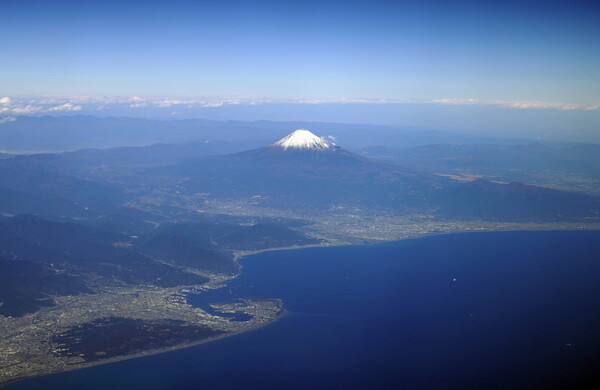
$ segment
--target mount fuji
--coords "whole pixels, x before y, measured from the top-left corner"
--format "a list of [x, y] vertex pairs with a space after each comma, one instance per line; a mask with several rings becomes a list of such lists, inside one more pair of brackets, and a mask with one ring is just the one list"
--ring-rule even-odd
[[255, 197], [277, 203], [292, 204], [347, 205], [403, 208], [418, 204], [422, 206], [425, 193], [431, 193], [432, 187], [442, 179], [431, 175], [424, 175], [409, 171], [355, 154], [305, 129], [300, 129], [271, 144], [260, 148], [227, 155], [194, 159], [165, 168], [163, 174], [180, 177], [182, 183], [179, 190], [188, 193], [210, 193], [210, 196], [229, 199]]
[[293, 150], [297, 149], [304, 150], [318, 150], [320, 151], [331, 150], [336, 147], [334, 144], [327, 141], [323, 138], [317, 136], [308, 130], [304, 129], [298, 129], [288, 135], [280, 140], [273, 144], [274, 147], [278, 147], [284, 150]]
[[348, 151], [320, 137], [305, 129], [298, 129], [274, 143], [260, 148], [232, 154], [226, 157], [235, 160], [246, 160], [250, 163], [276, 164], [276, 166], [271, 165], [270, 170], [285, 166], [285, 169], [294, 171], [298, 170], [306, 172], [312, 169], [318, 170], [322, 173], [328, 170], [351, 166], [357, 167], [371, 165], [374, 161]]

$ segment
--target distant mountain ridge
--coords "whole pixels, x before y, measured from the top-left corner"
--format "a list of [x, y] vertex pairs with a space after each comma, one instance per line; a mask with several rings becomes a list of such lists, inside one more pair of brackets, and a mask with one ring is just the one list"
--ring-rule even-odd
[[370, 158], [380, 159], [416, 169], [449, 173], [453, 171], [460, 172], [470, 172], [476, 174], [491, 176], [506, 177], [510, 180], [525, 180], [537, 173], [542, 174], [549, 171], [556, 173], [577, 174], [596, 180], [600, 171], [600, 144], [585, 144], [560, 147], [551, 147], [538, 143], [531, 143], [522, 145], [499, 145], [481, 144], [459, 145], [442, 144], [428, 145], [402, 149], [383, 146], [365, 148], [357, 152], [361, 155]]
[[19, 155], [6, 159], [0, 159], [0, 188], [27, 193], [37, 197], [49, 199], [63, 199], [67, 201], [76, 203], [83, 207], [102, 209], [110, 208], [124, 199], [124, 194], [115, 186], [88, 180], [69, 174], [70, 168], [68, 163], [58, 155], [50, 154], [36, 154], [34, 155]]
[[286, 135], [290, 128], [309, 128], [337, 139], [349, 148], [357, 149], [384, 143], [389, 146], [404, 147], [436, 143], [522, 143], [523, 141], [489, 137], [483, 137], [397, 126], [384, 126], [361, 124], [293, 121], [220, 121], [200, 119], [156, 120], [127, 117], [100, 117], [85, 115], [73, 115], [71, 116], [20, 116], [14, 121], [0, 124], [0, 151], [15, 152], [55, 152], [70, 151], [86, 148], [108, 148], [128, 146], [145, 146], [160, 143], [177, 143], [206, 140], [213, 142], [230, 142], [239, 144], [238, 150], [250, 149], [270, 140]]
[[439, 206], [437, 213], [443, 216], [462, 219], [466, 218], [505, 221], [549, 221], [558, 220], [567, 221], [571, 220], [600, 219], [600, 199], [582, 195], [514, 182], [506, 184], [496, 183], [482, 179], [472, 181], [449, 188], [440, 192], [439, 197]]

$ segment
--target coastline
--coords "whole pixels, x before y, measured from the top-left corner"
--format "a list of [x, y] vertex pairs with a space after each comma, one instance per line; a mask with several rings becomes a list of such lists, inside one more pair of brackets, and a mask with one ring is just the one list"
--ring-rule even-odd
[[283, 247], [275, 247], [252, 251], [234, 251], [234, 260], [240, 267], [240, 271], [226, 281], [235, 279], [243, 273], [243, 266], [239, 261], [244, 258], [257, 254], [268, 252], [295, 250], [313, 248], [339, 247], [363, 245], [375, 245], [405, 241], [433, 236], [458, 234], [479, 233], [489, 233], [519, 231], [528, 231], [532, 232], [539, 231], [593, 231], [600, 230], [600, 223], [588, 224], [584, 226], [574, 223], [581, 226], [554, 226], [554, 224], [533, 224], [529, 226], [524, 224], [519, 226], [509, 227], [494, 227], [475, 229], [468, 229], [448, 231], [434, 231], [423, 233], [416, 233], [401, 237], [386, 239], [366, 239], [361, 242], [352, 242], [356, 240], [348, 240], [347, 242], [333, 243], [324, 242], [326, 243]]
[[[243, 265], [238, 262], [242, 259], [260, 253], [301, 249], [327, 247], [336, 247], [360, 245], [373, 245], [398, 242], [440, 235], [475, 233], [486, 233], [520, 231], [600, 231], [600, 224], [592, 224], [573, 226], [541, 224], [530, 225], [528, 229], [525, 224], [508, 228], [483, 228], [475, 230], [463, 230], [420, 233], [394, 239], [366, 240], [361, 243], [354, 243], [349, 241], [345, 243], [337, 243], [325, 242], [317, 244], [269, 248], [253, 251], [240, 251], [234, 252], [234, 260], [240, 267], [239, 272], [229, 278], [224, 279], [216, 284], [221, 288], [226, 283], [239, 277], [243, 272]], [[70, 368], [50, 373], [25, 376], [5, 382], [0, 384], [1, 389], [13, 383], [35, 377], [39, 377], [88, 368], [101, 365], [110, 364], [126, 360], [135, 359], [192, 347], [259, 329], [274, 323], [286, 313], [281, 300], [274, 297], [273, 301], [277, 302], [278, 314], [269, 322], [251, 325], [246, 328], [212, 337], [194, 342], [179, 344], [174, 346], [138, 352], [133, 354], [118, 356], [88, 363], [82, 363]]]
[[193, 347], [197, 346], [229, 337], [253, 331], [269, 325], [273, 323], [285, 313], [283, 306], [283, 302], [279, 299], [273, 299], [271, 300], [278, 303], [279, 312], [273, 320], [263, 324], [258, 324], [236, 331], [219, 335], [198, 341], [188, 343], [184, 343], [169, 347], [154, 349], [116, 357], [109, 358], [88, 363], [83, 363], [68, 369], [45, 374], [25, 376], [21, 378], [14, 379], [0, 384], [0, 388], [4, 388], [13, 383], [32, 378], [54, 375], [56, 374], [84, 369], [96, 366], [105, 365], [127, 360], [141, 358], [174, 351]]

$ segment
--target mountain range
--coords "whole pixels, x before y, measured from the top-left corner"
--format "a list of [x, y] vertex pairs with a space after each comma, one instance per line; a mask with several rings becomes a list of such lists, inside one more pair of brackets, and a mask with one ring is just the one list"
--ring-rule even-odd
[[163, 143], [169, 144], [193, 142], [225, 143], [231, 152], [258, 147], [272, 139], [285, 136], [291, 128], [308, 128], [336, 139], [350, 149], [357, 149], [379, 145], [386, 145], [392, 147], [408, 147], [438, 143], [462, 144], [471, 143], [487, 143], [506, 144], [523, 143], [523, 140], [482, 137], [408, 127], [394, 126], [382, 126], [363, 124], [294, 121], [290, 122], [263, 121], [220, 121], [200, 119], [170, 120], [156, 120], [126, 117], [107, 117], [103, 118], [86, 115], [74, 115], [70, 116], [21, 116], [12, 121], [0, 123], [0, 151], [23, 152], [58, 152], [89, 148], [107, 148], [145, 146]]
[[[479, 151], [475, 146], [443, 146], [421, 147], [406, 151], [408, 155], [386, 160], [370, 158], [373, 152], [354, 153], [308, 131], [300, 129], [266, 146], [228, 154], [206, 155], [200, 145], [159, 145], [141, 148], [121, 148], [102, 150], [83, 150], [65, 153], [24, 155], [0, 159], [0, 199], [6, 198], [0, 205], [0, 212], [9, 215], [32, 212], [54, 220], [103, 218], [109, 224], [108, 216], [118, 214], [120, 205], [157, 193], [176, 198], [205, 194], [209, 199], [242, 200], [252, 199], [256, 205], [284, 209], [291, 208], [317, 212], [340, 206], [358, 207], [365, 210], [387, 210], [402, 214], [418, 213], [453, 219], [518, 220], [567, 220], [596, 218], [598, 205], [596, 197], [516, 183], [506, 185], [493, 176], [470, 183], [461, 178], [458, 182], [452, 175], [441, 175], [439, 170], [446, 160], [446, 170], [476, 165], [472, 158], [461, 157], [464, 150]], [[502, 161], [509, 161], [522, 167], [522, 171], [533, 172], [533, 167], [527, 161], [551, 159], [553, 150], [546, 147], [493, 146], [488, 153], [478, 152], [476, 161], [489, 161], [479, 165], [484, 169], [507, 169]], [[596, 161], [594, 146], [579, 146], [553, 154], [572, 158], [557, 158], [547, 166], [563, 166], [576, 157], [593, 168]], [[504, 154], [509, 152], [523, 156], [512, 160]], [[449, 159], [449, 151], [454, 151], [455, 158]], [[162, 212], [168, 212], [163, 201]], [[147, 222], [136, 221], [140, 227]]]
[[351, 152], [305, 130], [297, 130], [273, 144], [247, 151], [220, 156], [212, 156], [187, 160], [173, 165], [150, 170], [155, 174], [177, 177], [179, 182], [178, 190], [185, 194], [207, 193], [216, 198], [255, 198], [259, 204], [283, 207], [304, 207], [325, 209], [341, 204], [370, 209], [386, 209], [401, 213], [426, 212], [445, 218], [473, 218], [505, 220], [570, 220], [592, 216], [597, 217], [598, 198], [518, 183], [507, 184], [495, 183], [482, 179], [469, 183], [456, 181], [420, 166], [407, 166], [373, 159]]
[[[355, 153], [337, 145], [330, 139], [300, 129], [265, 146], [238, 152], [214, 154], [205, 150], [203, 144], [158, 145], [145, 147], [7, 156], [0, 158], [0, 300], [0, 315], [20, 316], [54, 304], [54, 296], [96, 292], [100, 286], [146, 286], [167, 287], [202, 284], [209, 280], [204, 275], [233, 275], [240, 270], [233, 257], [237, 251], [260, 250], [277, 247], [320, 244], [322, 240], [306, 234], [307, 220], [291, 220], [262, 210], [293, 211], [297, 214], [324, 215], [334, 209], [353, 213], [389, 215], [388, 222], [401, 215], [415, 215], [455, 223], [466, 221], [527, 222], [597, 222], [600, 218], [600, 201], [594, 196], [513, 182], [481, 178], [466, 181], [464, 176], [440, 175], [438, 168], [450, 153], [454, 153], [456, 166], [470, 163], [464, 157], [465, 149], [480, 150], [475, 147], [440, 146], [415, 148], [412, 153], [424, 153], [406, 163], [407, 156], [386, 160], [371, 158], [372, 153]], [[496, 153], [479, 154], [492, 168], [504, 153], [520, 153], [523, 157], [512, 162], [532, 171], [527, 157], [537, 150], [537, 158], [552, 159], [545, 147], [496, 147]], [[559, 152], [586, 162], [591, 168], [597, 162], [594, 146], [581, 147]], [[233, 202], [232, 213], [203, 214], [203, 202]], [[237, 216], [236, 211], [249, 201], [256, 207], [252, 217]], [[572, 160], [555, 157], [554, 163], [560, 167]]]

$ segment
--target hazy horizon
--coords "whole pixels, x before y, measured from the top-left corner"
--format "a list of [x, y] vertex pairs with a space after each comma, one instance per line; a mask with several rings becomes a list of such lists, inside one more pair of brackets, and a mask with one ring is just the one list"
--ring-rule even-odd
[[55, 117], [85, 115], [101, 118], [118, 117], [158, 120], [180, 120], [199, 119], [219, 121], [232, 121], [253, 122], [258, 121], [287, 122], [321, 122], [338, 124], [382, 126], [417, 129], [485, 137], [553, 142], [600, 143], [600, 133], [596, 124], [600, 122], [600, 111], [572, 111], [549, 109], [522, 109], [488, 105], [450, 105], [426, 103], [385, 104], [349, 103], [329, 103], [313, 104], [291, 103], [225, 104], [215, 107], [203, 107], [197, 104], [185, 104], [162, 107], [153, 103], [144, 108], [130, 108], [128, 103], [113, 103], [97, 108], [97, 103], [79, 103], [69, 110], [69, 103], [47, 103], [36, 106], [26, 104], [30, 111], [19, 115], [4, 114], [0, 119], [0, 130], [3, 123], [8, 123], [20, 117], [32, 117], [51, 116]]
[[158, 2], [36, 2], [4, 4], [0, 22], [0, 75], [0, 123], [22, 115], [56, 115], [78, 113], [154, 118], [198, 118], [224, 120], [298, 120], [409, 126], [491, 136], [532, 138], [580, 142], [600, 142], [600, 28], [597, 22], [598, 6], [588, 1], [560, 2], [458, 2], [424, 1], [416, 3], [378, 1], [363, 4], [358, 2], [252, 2], [228, 1], [210, 5], [190, 1]]

